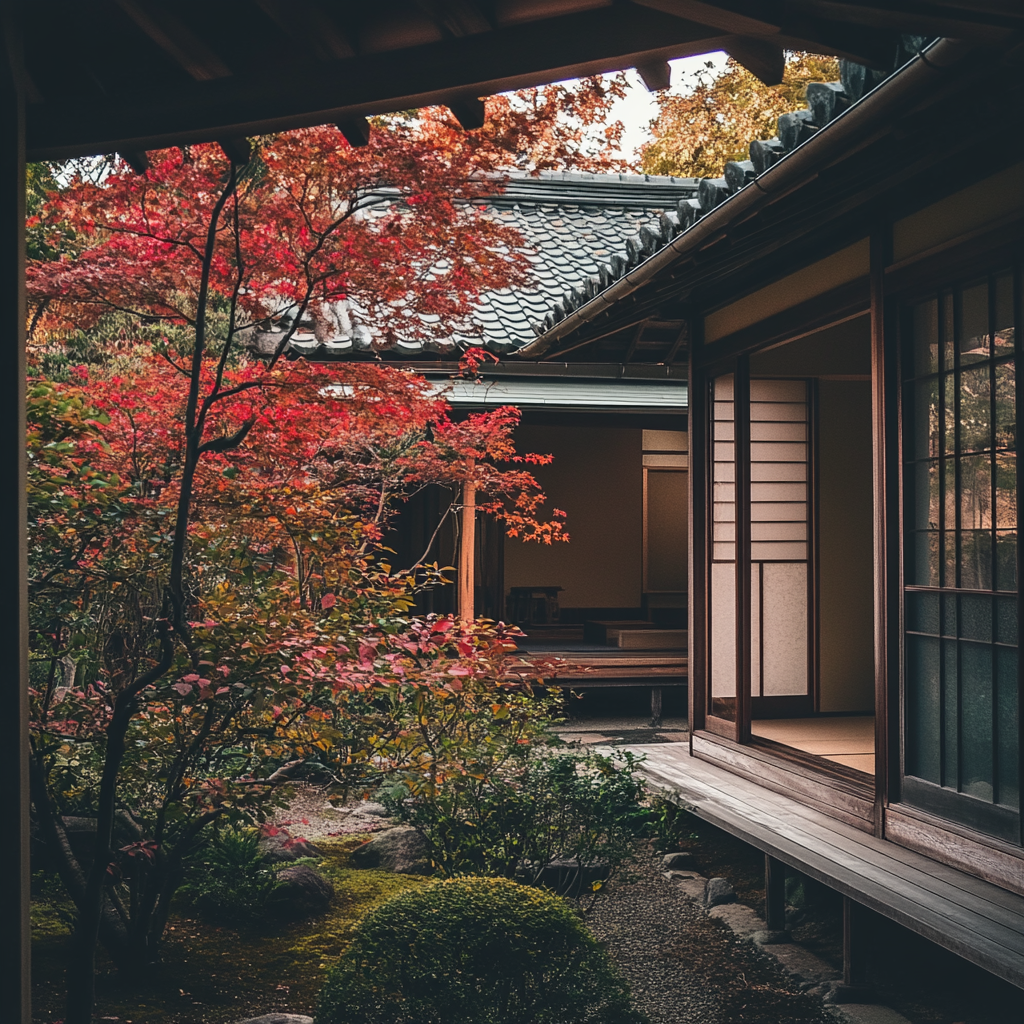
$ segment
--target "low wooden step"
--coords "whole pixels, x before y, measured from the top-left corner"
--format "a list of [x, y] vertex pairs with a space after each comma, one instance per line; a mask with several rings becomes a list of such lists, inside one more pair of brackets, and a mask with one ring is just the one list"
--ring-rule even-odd
[[619, 649], [645, 649], [649, 650], [686, 648], [688, 639], [687, 630], [679, 629], [619, 629], [616, 634]]
[[636, 630], [658, 628], [656, 623], [638, 619], [630, 620], [588, 620], [584, 626], [584, 639], [588, 642], [598, 644], [615, 644], [618, 630], [624, 628], [628, 628]]

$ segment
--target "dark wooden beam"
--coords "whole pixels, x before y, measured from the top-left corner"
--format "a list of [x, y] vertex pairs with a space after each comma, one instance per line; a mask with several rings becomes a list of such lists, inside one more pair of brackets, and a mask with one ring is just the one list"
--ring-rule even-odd
[[758, 37], [737, 37], [727, 45], [727, 53], [747, 70], [766, 85], [771, 86], [781, 84], [785, 67], [785, 54], [783, 48], [775, 42]]
[[447, 104], [452, 113], [464, 130], [475, 130], [483, 127], [486, 119], [485, 105], [483, 100], [473, 97], [466, 97], [456, 100], [450, 100]]
[[0, 477], [4, 482], [9, 519], [0, 536], [0, 646], [3, 660], [0, 683], [4, 712], [0, 729], [0, 792], [9, 834], [0, 847], [0, 944], [7, 962], [3, 1018], [13, 1024], [29, 1024], [31, 1017], [29, 900], [30, 877], [29, 812], [27, 528], [25, 399], [26, 389], [25, 338], [26, 313], [25, 283], [25, 98], [21, 62], [21, 39], [7, 11], [0, 25], [0, 179], [0, 195], [5, 195], [0, 263], [0, 307], [7, 321], [0, 376]]
[[682, 19], [730, 33], [744, 34], [748, 33], [761, 34], [778, 33], [780, 26], [778, 22], [765, 17], [765, 10], [769, 5], [762, 3], [738, 3], [724, 4], [704, 2], [700, 0], [633, 0], [639, 5], [658, 10]]
[[219, 139], [218, 144], [229, 160], [239, 165], [244, 165], [249, 162], [251, 155], [251, 147], [247, 139], [243, 138]]
[[414, 0], [416, 7], [433, 20], [446, 34], [450, 38], [459, 38], [491, 31], [495, 28], [476, 2], [472, 0]]
[[834, 22], [904, 33], [976, 39], [980, 41], [997, 42], [1005, 37], [1008, 31], [1024, 27], [1024, 6], [1016, 0], [991, 0], [975, 3], [933, 1], [921, 3], [916, 0], [871, 0], [852, 2], [840, 0], [792, 0], [788, 6], [791, 10], [829, 19]]
[[220, 80], [134, 91], [103, 100], [92, 97], [67, 98], [32, 106], [27, 127], [30, 159], [61, 158], [105, 152], [159, 148], [336, 122], [344, 117], [381, 113], [446, 102], [453, 95], [485, 96], [505, 91], [722, 49], [725, 38], [704, 27], [642, 7], [615, 6], [514, 26], [490, 33], [324, 63], [309, 61], [297, 62], [268, 74], [264, 67]]
[[786, 870], [785, 863], [770, 855], [765, 853], [765, 887], [766, 891], [765, 910], [765, 927], [768, 932], [784, 932], [786, 928], [785, 915], [785, 890]]
[[636, 327], [627, 350], [623, 359], [623, 363], [629, 363], [636, 351], [641, 339], [648, 321], [644, 320], [639, 323]]
[[118, 153], [123, 158], [136, 175], [142, 175], [149, 169], [150, 163], [146, 151], [130, 151]]
[[671, 365], [677, 357], [682, 347], [687, 340], [689, 333], [688, 324], [684, 323], [670, 349], [665, 359], [665, 363]]
[[337, 124], [337, 128], [352, 147], [357, 148], [367, 145], [369, 141], [371, 130], [370, 122], [364, 117], [354, 117], [340, 120]]
[[659, 61], [653, 63], [637, 65], [636, 70], [648, 92], [656, 92], [669, 88], [671, 84], [671, 65], [666, 61]]
[[231, 76], [232, 72], [215, 52], [186, 25], [179, 21], [165, 4], [157, 3], [152, 0], [116, 0], [117, 5], [149, 38], [168, 54], [196, 81], [208, 81]]
[[319, 60], [341, 59], [353, 56], [355, 52], [353, 45], [332, 17], [317, 3], [312, 0], [255, 0], [259, 7], [296, 42]]

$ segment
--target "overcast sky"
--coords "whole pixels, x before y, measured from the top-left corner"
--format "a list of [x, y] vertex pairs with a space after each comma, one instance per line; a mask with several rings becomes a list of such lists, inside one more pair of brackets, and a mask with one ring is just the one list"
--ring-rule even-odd
[[[632, 85], [625, 98], [617, 103], [613, 111], [612, 119], [620, 120], [626, 125], [621, 150], [624, 158], [635, 159], [635, 150], [648, 140], [648, 123], [656, 116], [657, 106], [654, 94], [648, 93], [636, 72], [631, 70], [627, 73]], [[722, 51], [710, 54], [678, 59], [670, 62], [672, 69], [672, 91], [677, 91], [684, 82], [689, 80], [691, 72], [700, 68], [707, 61], [713, 62], [717, 68], [723, 67], [727, 57]]]

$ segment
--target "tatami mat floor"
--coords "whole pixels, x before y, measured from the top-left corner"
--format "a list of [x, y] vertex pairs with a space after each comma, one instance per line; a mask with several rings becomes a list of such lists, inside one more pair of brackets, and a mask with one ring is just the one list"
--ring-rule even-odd
[[803, 751], [869, 774], [874, 774], [874, 716], [851, 716], [847, 717], [816, 717], [793, 719], [755, 720], [750, 727], [753, 735]]

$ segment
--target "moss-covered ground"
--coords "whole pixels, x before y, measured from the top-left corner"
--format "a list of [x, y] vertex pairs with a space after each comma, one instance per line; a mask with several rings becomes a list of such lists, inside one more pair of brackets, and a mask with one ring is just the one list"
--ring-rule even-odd
[[[161, 963], [147, 977], [121, 978], [108, 963], [102, 963], [97, 981], [97, 1018], [122, 1024], [220, 1024], [274, 1011], [312, 1014], [327, 970], [345, 947], [358, 921], [378, 903], [403, 889], [424, 884], [426, 878], [373, 870], [356, 870], [349, 866], [349, 852], [367, 837], [355, 835], [336, 841], [317, 841], [324, 855], [317, 868], [335, 885], [335, 898], [328, 914], [299, 924], [238, 930], [206, 924], [183, 908], [170, 922]], [[33, 902], [33, 945], [34, 1021], [55, 1022], [63, 1017], [63, 970], [69, 938], [67, 911], [53, 886], [39, 886]]]

